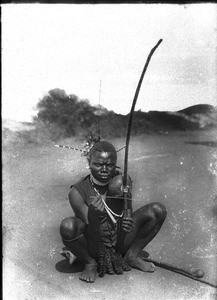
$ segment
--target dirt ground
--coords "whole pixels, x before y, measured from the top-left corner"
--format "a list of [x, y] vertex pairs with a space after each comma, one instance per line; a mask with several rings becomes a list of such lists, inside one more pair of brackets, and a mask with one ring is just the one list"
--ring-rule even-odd
[[[112, 299], [123, 300], [131, 299], [164, 300], [174, 299], [179, 300], [209, 300], [217, 299], [216, 289], [205, 284], [157, 267], [156, 271], [152, 274], [133, 270], [122, 275], [105, 276], [97, 279], [95, 283], [88, 284], [79, 280], [79, 276], [82, 266], [78, 264], [70, 267], [67, 262], [60, 254], [63, 245], [59, 233], [59, 227], [61, 220], [72, 214], [68, 199], [69, 186], [80, 177], [88, 173], [86, 160], [78, 152], [66, 149], [56, 148], [52, 145], [36, 146], [28, 145], [24, 147], [18, 145], [11, 148], [9, 144], [3, 144], [3, 296], [4, 300], [14, 300], [53, 299], [64, 300], [73, 299], [80, 300], [93, 299], [108, 300]], [[154, 240], [147, 246], [147, 250], [153, 259], [185, 268], [194, 267], [202, 268], [205, 272], [204, 280], [217, 284], [217, 263], [216, 256], [217, 242], [216, 238], [217, 228], [217, 161], [216, 132], [206, 132], [202, 133], [185, 133], [177, 135], [143, 136], [131, 139], [129, 161], [129, 172], [134, 182], [133, 188], [134, 210], [147, 202], [159, 201], [165, 205], [168, 213], [167, 218], [160, 232]], [[123, 147], [125, 139], [117, 139], [112, 141], [117, 148]], [[61, 142], [66, 145], [79, 146], [79, 140], [69, 140]], [[118, 165], [123, 166], [124, 151], [119, 152]]]

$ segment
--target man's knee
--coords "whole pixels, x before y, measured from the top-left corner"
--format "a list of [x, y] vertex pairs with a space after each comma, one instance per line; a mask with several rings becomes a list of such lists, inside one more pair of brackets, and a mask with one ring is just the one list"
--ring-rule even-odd
[[153, 202], [155, 203], [152, 203], [151, 207], [152, 211], [154, 214], [155, 218], [159, 221], [163, 222], [165, 220], [167, 213], [165, 206], [162, 204], [157, 202]]
[[82, 221], [75, 217], [69, 217], [65, 219], [61, 222], [60, 229], [60, 234], [64, 240], [71, 240], [76, 238], [81, 234], [83, 233], [83, 228], [84, 226]]

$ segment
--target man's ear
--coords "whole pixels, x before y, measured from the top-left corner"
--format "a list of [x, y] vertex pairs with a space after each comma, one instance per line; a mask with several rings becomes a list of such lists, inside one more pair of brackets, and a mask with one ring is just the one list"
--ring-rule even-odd
[[90, 159], [87, 158], [87, 164], [86, 169], [90, 169]]

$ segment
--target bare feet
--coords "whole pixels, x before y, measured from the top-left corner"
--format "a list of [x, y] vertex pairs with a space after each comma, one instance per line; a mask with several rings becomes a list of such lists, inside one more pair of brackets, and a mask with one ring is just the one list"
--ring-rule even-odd
[[85, 281], [89, 283], [93, 283], [95, 281], [97, 274], [97, 264], [92, 263], [90, 264], [86, 264], [84, 269], [82, 273], [80, 275], [79, 279], [83, 281]]
[[153, 272], [155, 271], [155, 267], [153, 263], [145, 261], [141, 258], [139, 257], [135, 257], [137, 258], [126, 258], [126, 262], [133, 268], [140, 270], [144, 272]]

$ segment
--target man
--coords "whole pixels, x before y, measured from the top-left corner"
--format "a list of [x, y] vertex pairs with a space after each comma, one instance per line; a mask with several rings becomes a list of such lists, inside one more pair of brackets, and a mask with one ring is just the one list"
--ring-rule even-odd
[[[156, 269], [153, 264], [144, 260], [139, 256], [146, 245], [153, 239], [160, 229], [166, 217], [166, 211], [164, 206], [157, 202], [145, 205], [132, 213], [132, 218], [123, 216], [123, 211], [124, 201], [120, 194], [116, 197], [113, 190], [117, 177], [119, 182], [122, 177], [116, 169], [117, 158], [117, 154], [113, 145], [105, 141], [99, 141], [91, 149], [88, 157], [89, 167], [91, 174], [72, 186], [69, 195], [69, 200], [75, 216], [64, 219], [61, 224], [60, 231], [64, 245], [85, 265], [84, 269], [80, 276], [80, 279], [87, 282], [94, 282], [98, 274], [102, 277], [105, 273], [112, 274], [121, 274], [125, 271], [135, 268], [145, 272], [152, 272]], [[131, 183], [129, 179], [129, 199], [131, 195], [130, 189]]]

